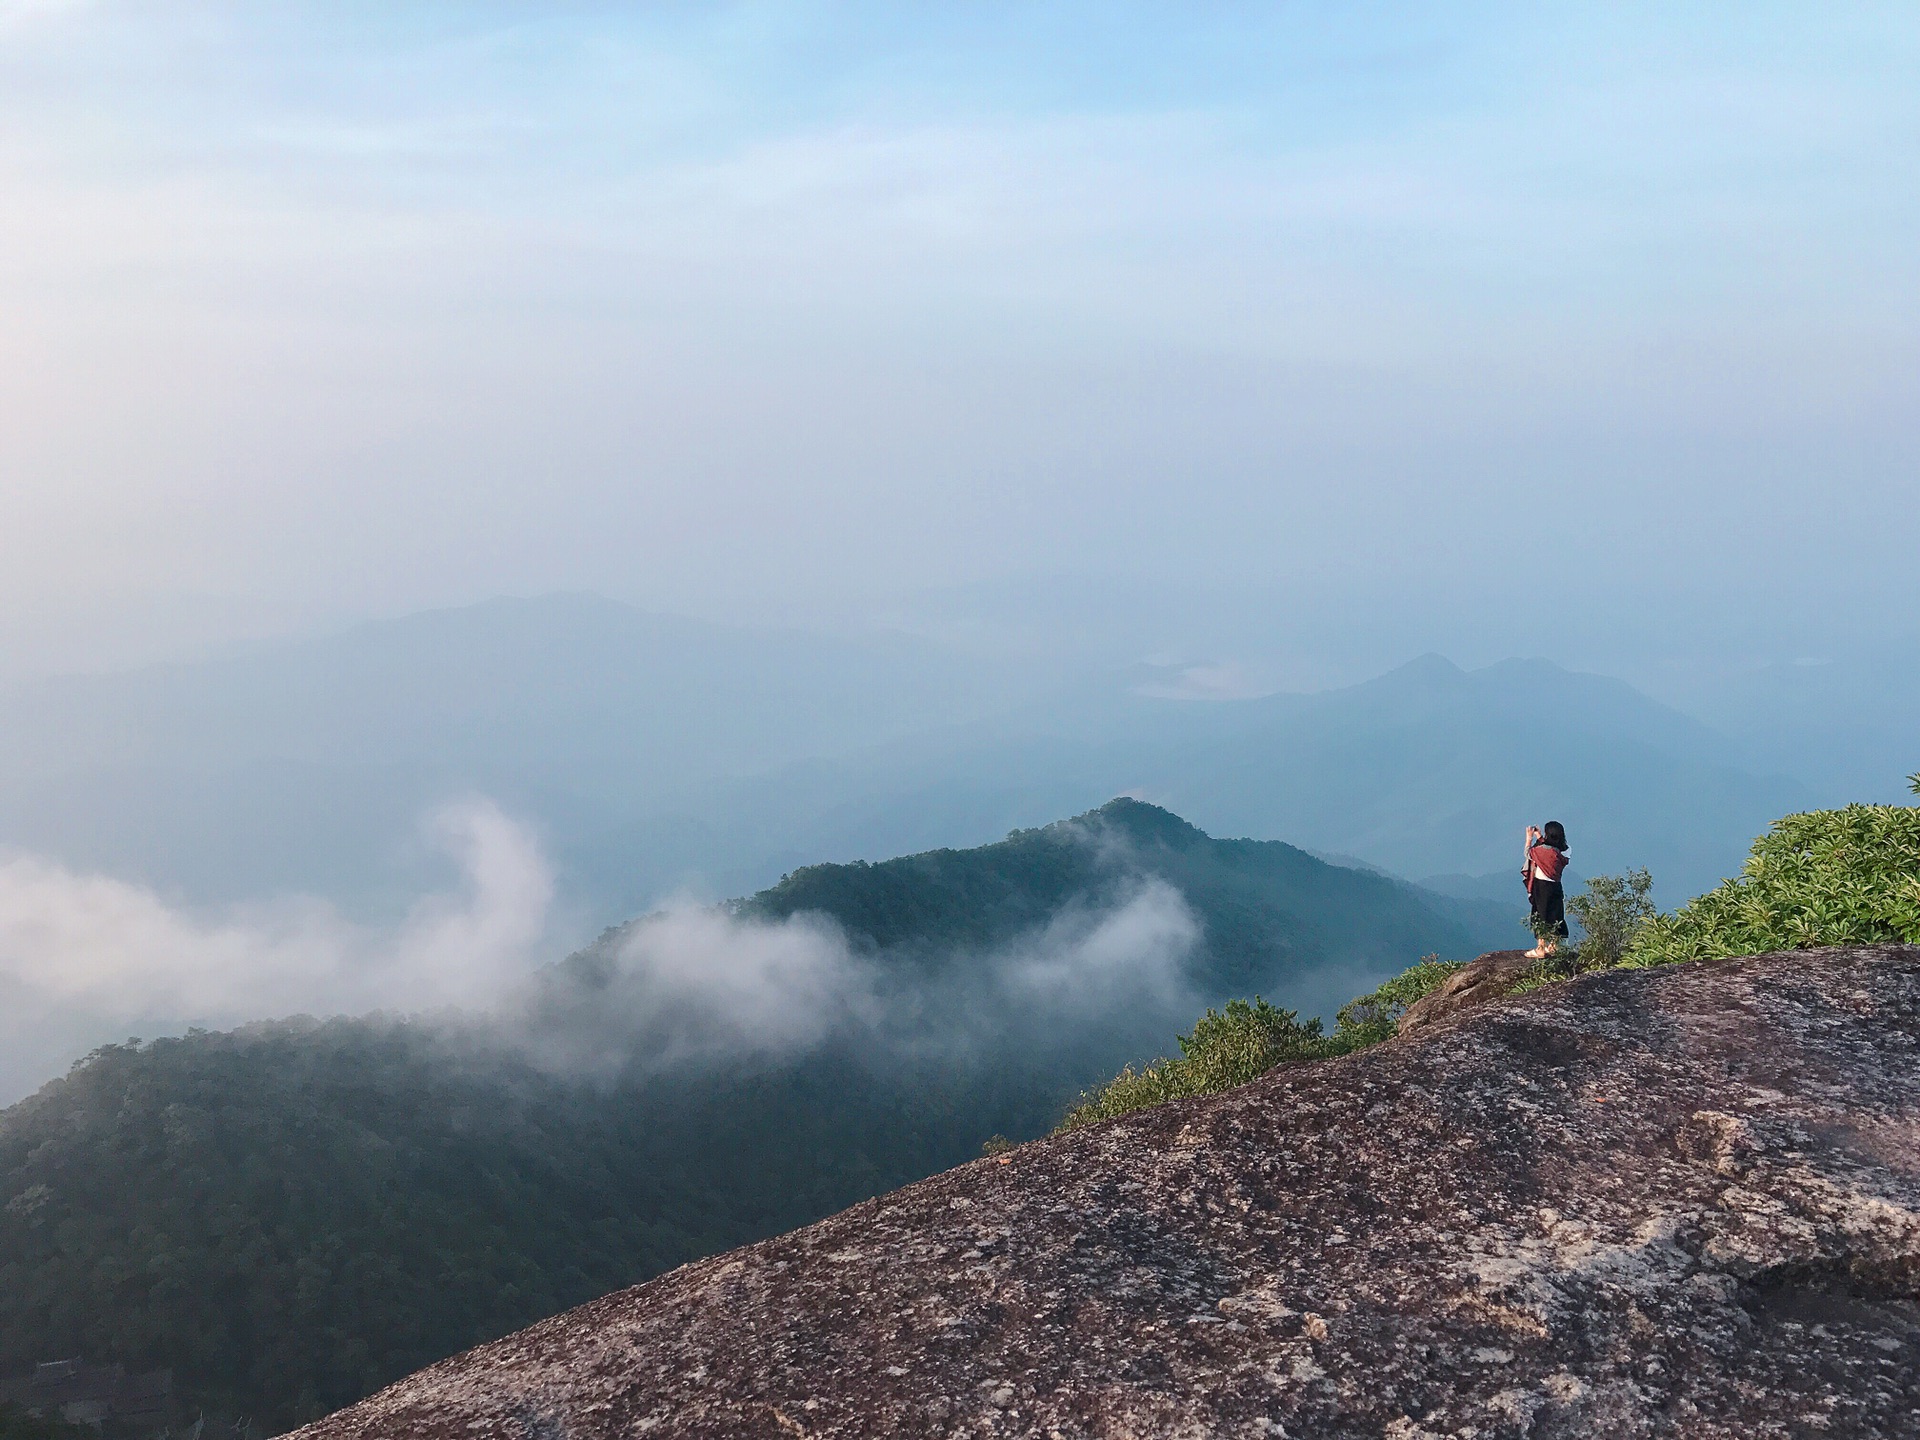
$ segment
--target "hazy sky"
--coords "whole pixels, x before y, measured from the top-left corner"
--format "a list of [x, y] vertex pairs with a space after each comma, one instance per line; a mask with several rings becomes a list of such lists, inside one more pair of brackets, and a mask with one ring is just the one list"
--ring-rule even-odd
[[1920, 9], [1897, 5], [677, 5], [103, 4], [0, 0], [0, 632], [38, 663], [103, 655], [116, 634], [175, 636], [574, 587], [706, 614], [856, 614], [922, 588], [1031, 594], [1078, 575], [1131, 594], [1263, 595], [1280, 627], [1355, 622], [1418, 648], [1496, 651], [1507, 632], [1565, 627], [1574, 657], [1652, 641], [1795, 652], [1843, 630], [1908, 625], [1920, 535]]

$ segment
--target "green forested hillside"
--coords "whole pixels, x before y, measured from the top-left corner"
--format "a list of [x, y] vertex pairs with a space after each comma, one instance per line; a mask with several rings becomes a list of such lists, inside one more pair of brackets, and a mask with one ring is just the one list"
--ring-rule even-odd
[[794, 871], [775, 886], [733, 906], [743, 916], [775, 919], [810, 910], [833, 915], [857, 941], [894, 957], [936, 963], [962, 949], [987, 950], [1036, 929], [1069, 902], [1110, 899], [1141, 876], [1156, 876], [1176, 886], [1206, 927], [1194, 974], [1203, 988], [1234, 994], [1315, 966], [1397, 966], [1407, 954], [1470, 952], [1512, 942], [1519, 922], [1498, 907], [1459, 902], [1370, 871], [1333, 866], [1287, 843], [1213, 838], [1163, 808], [1119, 798], [1085, 815], [967, 851], [938, 850], [877, 863], [821, 864]]
[[[0, 1118], [0, 1375], [58, 1356], [172, 1369], [188, 1403], [276, 1429], [342, 1404], [434, 1359], [696, 1256], [778, 1232], [968, 1158], [988, 1136], [1044, 1133], [1080, 1089], [1150, 1052], [1169, 1017], [1066, 1006], [1038, 1024], [973, 1012], [966, 1046], [897, 1046], [878, 1030], [844, 1032], [800, 1052], [669, 1069], [640, 1063], [589, 1082], [541, 1068], [508, 1023], [408, 1023], [388, 1018], [287, 1021], [102, 1050]], [[856, 950], [898, 980], [936, 983], [1023, 938], [1028, 945], [1065, 906], [1097, 909], [1153, 875], [1178, 887], [1205, 928], [1185, 996], [1211, 1000], [1261, 987], [1283, 996], [1290, 976], [1334, 965], [1358, 978], [1435, 952], [1465, 954], [1483, 939], [1443, 902], [1385, 877], [1332, 867], [1286, 845], [1214, 841], [1162, 810], [1119, 801], [1097, 813], [970, 852], [938, 852], [875, 865], [813, 866], [730, 908], [745, 923], [822, 910], [836, 917]], [[591, 987], [623, 955], [619, 931], [548, 978], [557, 987]]]
[[452, 1062], [423, 1032], [377, 1022], [335, 1020], [106, 1048], [8, 1114], [0, 1128], [0, 1188], [9, 1198], [0, 1227], [0, 1353], [9, 1371], [65, 1355], [174, 1366], [189, 1389], [216, 1408], [281, 1423], [510, 1325], [529, 1311], [561, 1305], [670, 1258], [689, 1242], [637, 1217], [683, 1210], [670, 1178], [641, 1175], [608, 1133], [541, 1078], [500, 1064], [482, 1071]]
[[249, 1415], [273, 1431], [334, 1408], [428, 1362], [693, 1258], [793, 1227], [976, 1154], [987, 1133], [1043, 1129], [1057, 1105], [1023, 1074], [986, 1084], [984, 1078], [874, 1072], [846, 1053], [821, 1053], [781, 1068], [597, 1087], [547, 1077], [502, 1051], [477, 1052], [428, 1029], [379, 1020], [269, 1023], [240, 1032], [108, 1047], [0, 1119], [0, 1375], [68, 1355], [174, 1370], [183, 1395], [216, 1416]]

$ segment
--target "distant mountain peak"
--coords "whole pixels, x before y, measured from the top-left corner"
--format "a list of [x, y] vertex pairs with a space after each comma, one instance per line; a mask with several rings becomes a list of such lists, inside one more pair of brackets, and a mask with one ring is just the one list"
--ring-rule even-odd
[[1067, 823], [1085, 826], [1091, 825], [1120, 830], [1137, 839], [1187, 846], [1210, 839], [1205, 832], [1171, 811], [1157, 805], [1128, 796], [1121, 796]]
[[1409, 680], [1450, 681], [1461, 679], [1468, 673], [1450, 659], [1436, 652], [1427, 652], [1388, 672], [1380, 678], [1387, 680], [1398, 678]]
[[[1384, 874], [1332, 866], [1285, 842], [1216, 838], [1160, 805], [1122, 795], [1093, 810], [971, 849], [939, 849], [870, 862], [829, 862], [795, 868], [773, 887], [726, 904], [728, 912], [741, 919], [779, 921], [804, 912], [830, 916], [859, 947], [917, 958], [938, 967], [957, 955], [978, 955], [1038, 933], [1075, 907], [1101, 909], [1123, 904], [1149, 879], [1176, 889], [1202, 924], [1205, 939], [1191, 959], [1191, 978], [1212, 996], [1271, 987], [1320, 965], [1357, 965], [1381, 970], [1431, 950], [1464, 955], [1486, 938], [1483, 917]], [[621, 926], [590, 948], [603, 953], [632, 931]]]

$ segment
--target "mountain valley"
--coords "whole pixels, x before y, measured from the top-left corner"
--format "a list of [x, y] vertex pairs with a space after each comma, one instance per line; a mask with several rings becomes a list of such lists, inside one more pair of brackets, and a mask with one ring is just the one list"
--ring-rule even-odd
[[[1256, 991], [1311, 1011], [1338, 1003], [1431, 951], [1458, 958], [1513, 936], [1515, 911], [1445, 898], [1371, 871], [1333, 866], [1282, 843], [1213, 839], [1158, 807], [1125, 801], [981, 848], [798, 870], [770, 889], [714, 911], [643, 916], [541, 974], [515, 1010], [496, 1016], [293, 1019], [104, 1049], [0, 1117], [0, 1374], [70, 1352], [136, 1369], [171, 1368], [187, 1402], [280, 1428], [345, 1404], [431, 1360], [692, 1259], [779, 1232], [964, 1161], [996, 1134], [1022, 1141], [1050, 1130], [1076, 1092], [1159, 1050], [1199, 1006]], [[722, 973], [692, 925], [721, 925], [727, 953], [771, 953], [767, 971]], [[796, 971], [819, 978], [814, 989], [781, 989]]]

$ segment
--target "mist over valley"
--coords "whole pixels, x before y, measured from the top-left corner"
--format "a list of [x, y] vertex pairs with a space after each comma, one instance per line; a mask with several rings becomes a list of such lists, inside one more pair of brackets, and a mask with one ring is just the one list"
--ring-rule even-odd
[[[1164, 806], [1213, 834], [1284, 841], [1512, 908], [1512, 818], [1554, 811], [1574, 828], [1576, 875], [1649, 866], [1661, 897], [1680, 900], [1735, 872], [1753, 833], [1823, 794], [1822, 779], [1741, 766], [1742, 746], [1622, 683], [1522, 660], [1468, 672], [1429, 656], [1355, 687], [1239, 698], [1174, 698], [1142, 667], [1060, 669], [904, 637], [822, 637], [673, 620], [588, 596], [559, 596], [422, 615], [209, 661], [17, 684], [0, 694], [0, 981], [14, 998], [0, 1093], [16, 1099], [100, 1042], [287, 1014], [492, 1007], [509, 988], [603, 929], [662, 905], [681, 913], [806, 866], [981, 844], [1130, 794]], [[1363, 987], [1342, 983], [1275, 996], [1314, 1014]]]
[[[1339, 1002], [1419, 954], [1467, 955], [1494, 942], [1508, 916], [1364, 870], [1332, 866], [1282, 842], [1217, 841], [1156, 806], [1119, 799], [1099, 810], [975, 849], [931, 852], [876, 864], [817, 864], [726, 907], [684, 905], [631, 920], [559, 963], [490, 979], [489, 1004], [405, 1014], [274, 1020], [105, 1049], [0, 1116], [0, 1260], [22, 1279], [0, 1298], [0, 1362], [22, 1367], [49, 1344], [167, 1363], [195, 1403], [288, 1425], [341, 1405], [431, 1359], [676, 1264], [796, 1225], [978, 1154], [984, 1141], [1046, 1134], [1082, 1089], [1160, 1049], [1197, 1009], [1251, 991]], [[447, 980], [447, 956], [394, 954], [394, 985]], [[283, 954], [252, 956], [296, 984]], [[158, 1268], [170, 1278], [156, 1287], [132, 1280]]]
[[1920, 1405], [1909, 1064], [1920, 1035], [1920, 360], [1920, 14], [1909, 7], [822, 5], [343, 6], [0, 0], [0, 1440], [508, 1440], [1249, 1435], [1877, 1435]]

